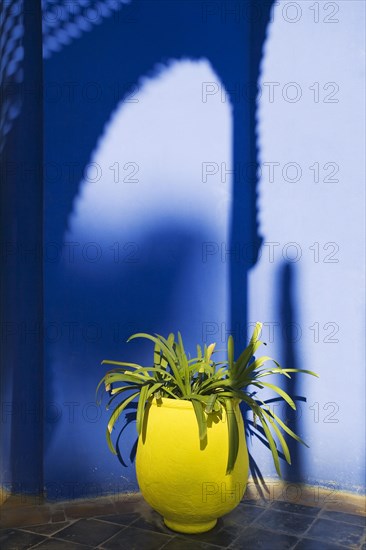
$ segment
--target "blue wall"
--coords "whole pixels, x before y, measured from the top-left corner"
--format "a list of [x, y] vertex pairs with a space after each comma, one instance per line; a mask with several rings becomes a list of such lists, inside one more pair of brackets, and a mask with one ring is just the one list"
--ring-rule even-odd
[[[6, 140], [5, 160], [37, 168], [20, 181], [19, 174], [6, 175], [6, 186], [2, 186], [1, 230], [4, 244], [16, 245], [17, 254], [3, 254], [1, 274], [2, 381], [1, 482], [8, 488], [35, 493], [44, 485], [49, 498], [63, 499], [137, 490], [133, 459], [136, 437], [133, 421], [125, 428], [121, 448], [126, 468], [108, 451], [104, 435], [108, 413], [95, 404], [94, 390], [104, 371], [99, 362], [105, 358], [149, 362], [151, 346], [136, 342], [126, 345], [127, 336], [137, 331], [166, 333], [180, 330], [192, 352], [197, 341], [224, 343], [230, 331], [242, 347], [253, 322], [263, 320], [268, 352], [286, 365], [318, 371], [321, 379], [300, 378], [283, 387], [297, 398], [298, 413], [291, 416], [284, 407], [277, 408], [312, 448], [292, 447], [293, 467], [282, 466], [286, 479], [359, 492], [364, 491], [364, 367], [363, 259], [361, 237], [364, 233], [362, 157], [365, 143], [361, 122], [364, 75], [361, 56], [365, 6], [356, 1], [338, 2], [339, 13], [328, 13], [318, 2], [319, 12], [302, 3], [277, 2], [271, 15], [271, 3], [122, 0], [118, 2], [95, 2], [94, 10], [75, 4], [43, 3], [43, 49], [44, 95], [29, 94]], [[24, 79], [32, 90], [42, 79], [39, 10], [30, 11], [25, 19]], [[252, 474], [275, 477], [270, 452], [260, 442], [249, 415], [247, 419]], [[40, 251], [24, 269], [25, 252], [32, 244]], [[22, 141], [32, 130], [35, 137], [31, 144]], [[17, 399], [15, 381], [24, 381]], [[257, 81], [260, 93], [256, 108]]]
[[[273, 20], [269, 26], [260, 80], [261, 95], [258, 104], [260, 167], [259, 195], [260, 231], [264, 241], [259, 260], [249, 277], [249, 321], [260, 319], [266, 323], [263, 337], [272, 342], [270, 352], [284, 363], [318, 372], [320, 380], [305, 376], [288, 389], [307, 398], [306, 402], [298, 401], [299, 411], [293, 422], [311, 448], [297, 447], [294, 466], [286, 473], [292, 479], [328, 486], [335, 491], [343, 489], [364, 492], [365, 472], [365, 305], [364, 295], [365, 175], [363, 158], [365, 149], [364, 114], [364, 44], [365, 4], [351, 1], [320, 7], [320, 13], [311, 10], [307, 3], [297, 3], [299, 8], [287, 8], [283, 1], [275, 7]], [[255, 446], [255, 454], [266, 475], [273, 475], [273, 469], [261, 446]]]

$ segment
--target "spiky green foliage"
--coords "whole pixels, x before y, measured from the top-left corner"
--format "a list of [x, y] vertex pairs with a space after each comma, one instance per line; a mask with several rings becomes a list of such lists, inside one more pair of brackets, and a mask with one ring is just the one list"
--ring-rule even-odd
[[[263, 325], [258, 322], [248, 345], [235, 361], [234, 356], [234, 339], [229, 337], [227, 347], [227, 360], [217, 363], [213, 359], [216, 344], [205, 345], [203, 349], [197, 345], [197, 356], [191, 359], [186, 354], [180, 332], [176, 341], [174, 334], [170, 334], [167, 339], [159, 335], [140, 333], [132, 335], [128, 341], [138, 338], [146, 338], [154, 343], [153, 366], [145, 367], [133, 363], [105, 360], [101, 363], [119, 367], [107, 372], [98, 385], [97, 390], [103, 385], [110, 394], [110, 398], [107, 408], [118, 398], [118, 404], [114, 406], [106, 431], [108, 446], [113, 453], [117, 454], [111, 438], [112, 431], [119, 417], [133, 400], [138, 399], [136, 418], [136, 424], [138, 435], [142, 430], [146, 404], [149, 400], [165, 398], [191, 400], [196, 416], [200, 441], [207, 437], [207, 417], [225, 408], [228, 420], [229, 452], [227, 466], [227, 474], [233, 469], [237, 456], [239, 444], [239, 430], [237, 418], [234, 412], [234, 400], [244, 401], [259, 420], [271, 451], [277, 472], [281, 477], [278, 449], [276, 438], [286, 460], [291, 463], [290, 454], [283, 432], [301, 443], [305, 444], [262, 400], [253, 398], [247, 387], [252, 386], [258, 390], [269, 388], [293, 409], [297, 409], [294, 401], [283, 389], [264, 380], [267, 376], [281, 374], [291, 379], [291, 373], [304, 373], [317, 376], [314, 372], [301, 369], [283, 368], [273, 359], [267, 356], [252, 359], [262, 342], [258, 339]], [[274, 367], [265, 366], [269, 362], [274, 363]]]

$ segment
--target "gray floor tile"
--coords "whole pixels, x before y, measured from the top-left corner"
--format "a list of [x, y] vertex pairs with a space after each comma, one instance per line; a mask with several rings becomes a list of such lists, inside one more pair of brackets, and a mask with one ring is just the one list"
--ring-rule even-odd
[[256, 523], [266, 529], [285, 532], [294, 535], [300, 535], [305, 532], [314, 520], [314, 518], [310, 516], [269, 509], [255, 521]]
[[172, 531], [166, 526], [161, 515], [153, 514], [149, 520], [142, 517], [140, 517], [133, 523], [133, 527], [150, 531], [153, 531], [159, 533], [163, 533], [169, 535], [173, 535]]
[[225, 548], [223, 547], [215, 546], [207, 543], [196, 541], [190, 541], [186, 539], [174, 538], [163, 547], [163, 550], [219, 550], [219, 548]]
[[124, 527], [113, 524], [93, 519], [82, 519], [78, 521], [58, 532], [55, 538], [62, 539], [72, 542], [93, 546], [98, 546], [121, 530]]
[[234, 542], [230, 547], [231, 549], [240, 550], [289, 550], [293, 548], [298, 539], [294, 536], [281, 533], [276, 533], [268, 531], [254, 525], [252, 525], [245, 529], [239, 537]]
[[221, 518], [218, 522], [214, 529], [203, 533], [191, 535], [179, 535], [179, 538], [183, 538], [191, 542], [196, 542], [207, 543], [223, 547], [229, 546], [239, 535], [242, 531], [242, 527], [235, 523], [227, 523]]
[[123, 513], [110, 515], [98, 516], [95, 519], [112, 523], [118, 524], [123, 526], [127, 526], [129, 525], [140, 518], [140, 514], [133, 512], [129, 513]]
[[325, 510], [321, 515], [322, 518], [332, 519], [338, 521], [349, 523], [363, 527], [366, 527], [366, 517], [358, 515], [353, 514], [334, 511]]
[[340, 550], [348, 548], [348, 547], [335, 544], [331, 543], [321, 542], [319, 540], [315, 540], [304, 538], [296, 545], [295, 550]]
[[244, 498], [241, 502], [242, 504], [258, 506], [264, 507], [268, 507], [271, 505], [271, 501], [270, 500], [260, 499], [250, 499]]
[[222, 518], [224, 524], [233, 522], [238, 524], [242, 526], [242, 527], [247, 526], [251, 523], [262, 514], [263, 514], [266, 508], [262, 507], [251, 505], [241, 504], [231, 512]]
[[45, 524], [26, 527], [22, 528], [22, 530], [42, 535], [48, 536], [52, 535], [58, 531], [59, 531], [70, 525], [70, 522], [61, 522], [59, 523], [51, 523]]
[[322, 518], [316, 520], [307, 533], [307, 536], [311, 538], [318, 538], [326, 542], [330, 542], [341, 545], [348, 546], [360, 544], [362, 537], [364, 533], [364, 529], [358, 525], [354, 525]]
[[43, 536], [36, 534], [23, 531], [16, 529], [5, 529], [0, 531], [0, 546], [1, 550], [25, 550], [46, 539]]
[[48, 538], [44, 543], [31, 548], [35, 550], [38, 550], [38, 548], [42, 550], [92, 550], [93, 546], [88, 546], [80, 544], [73, 542], [68, 542], [64, 540], [60, 540], [52, 538]]
[[315, 517], [319, 513], [321, 509], [317, 507], [309, 506], [298, 504], [293, 503], [286, 501], [277, 501], [272, 504], [272, 509], [284, 511], [292, 513], [297, 513], [305, 515]]
[[139, 529], [131, 526], [126, 528], [102, 545], [104, 550], [159, 550], [164, 545], [171, 540], [172, 537], [164, 534], [146, 530]]

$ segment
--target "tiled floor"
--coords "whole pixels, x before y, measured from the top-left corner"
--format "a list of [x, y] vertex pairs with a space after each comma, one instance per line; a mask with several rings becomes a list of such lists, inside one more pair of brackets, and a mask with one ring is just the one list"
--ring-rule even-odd
[[201, 549], [214, 550], [219, 548], [257, 550], [332, 550], [349, 548], [366, 550], [366, 534], [365, 517], [326, 509], [280, 501], [270, 502], [245, 500], [230, 514], [220, 519], [216, 527], [211, 531], [203, 534], [186, 536], [175, 533], [165, 527], [159, 515], [154, 512], [139, 499], [131, 503], [109, 504], [101, 506], [94, 517], [80, 517], [91, 515], [79, 508], [79, 520], [76, 505], [54, 510], [49, 519], [49, 523], [12, 528], [8, 527], [0, 530], [0, 550], [18, 550], [38, 548], [42, 550], [79, 550], [86, 549], [115, 550], [119, 549], [134, 550], [196, 550]]

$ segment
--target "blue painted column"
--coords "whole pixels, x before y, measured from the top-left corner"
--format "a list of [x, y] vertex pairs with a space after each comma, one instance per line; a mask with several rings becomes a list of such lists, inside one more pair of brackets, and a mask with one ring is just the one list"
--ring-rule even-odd
[[43, 339], [42, 334], [43, 312], [43, 271], [42, 248], [43, 226], [43, 184], [42, 167], [43, 159], [42, 48], [42, 24], [40, 2], [27, 3], [23, 11], [21, 2], [3, 2], [2, 6], [1, 23], [4, 30], [7, 21], [7, 30], [2, 33], [8, 47], [3, 49], [3, 61], [1, 87], [3, 106], [7, 101], [10, 111], [2, 110], [2, 122], [8, 126], [2, 136], [1, 171], [1, 213], [0, 218], [1, 240], [1, 370], [1, 484], [8, 492], [39, 495], [43, 488], [43, 405]]
[[260, 67], [267, 27], [269, 23], [273, 0], [262, 0], [261, 2], [233, 3], [232, 14], [236, 14], [242, 31], [236, 47], [238, 52], [236, 72], [230, 71], [227, 76], [228, 90], [233, 89], [231, 96], [234, 115], [234, 146], [233, 155], [234, 163], [233, 198], [231, 214], [230, 239], [230, 320], [231, 324], [230, 331], [234, 336], [237, 354], [247, 345], [247, 338], [252, 329], [248, 329], [248, 272], [256, 264], [262, 240], [258, 226], [257, 183], [258, 154], [257, 133], [257, 98]]

